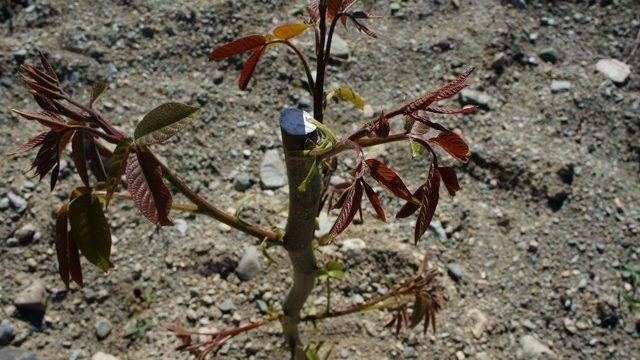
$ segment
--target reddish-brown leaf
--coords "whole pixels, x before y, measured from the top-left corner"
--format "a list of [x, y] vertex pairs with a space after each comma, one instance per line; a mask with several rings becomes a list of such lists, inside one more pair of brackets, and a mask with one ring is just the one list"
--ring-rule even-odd
[[354, 24], [359, 32], [363, 33], [368, 36], [374, 38], [378, 38], [378, 37], [377, 33], [376, 33], [363, 24], [354, 18], [352, 16], [351, 19]]
[[475, 67], [469, 67], [465, 72], [453, 81], [447, 84], [434, 92], [430, 93], [425, 96], [414, 101], [405, 106], [403, 110], [405, 114], [411, 114], [420, 110], [424, 110], [429, 107], [432, 103], [452, 97], [460, 91], [466, 86], [465, 82]]
[[352, 196], [349, 194], [349, 190], [351, 189], [348, 189], [344, 191], [343, 190], [340, 197], [338, 201], [330, 207], [330, 210], [339, 209], [337, 208], [342, 208], [347, 198], [347, 197]]
[[172, 198], [170, 191], [162, 180], [162, 171], [161, 166], [157, 159], [148, 150], [140, 149], [136, 149], [136, 152], [131, 154], [128, 158], [126, 170], [126, 176], [128, 189], [138, 210], [150, 221], [159, 226], [169, 226], [173, 224], [168, 217], [171, 208]]
[[241, 38], [220, 46], [212, 50], [209, 55], [209, 61], [218, 61], [228, 57], [240, 54], [257, 48], [262, 46], [267, 43], [267, 38], [262, 35], [249, 35], [249, 36]]
[[29, 79], [36, 82], [38, 84], [43, 87], [56, 92], [60, 89], [55, 79], [51, 78], [50, 76], [34, 67], [26, 65], [22, 65], [20, 68], [27, 75], [23, 75], [23, 81], [29, 74]]
[[433, 217], [439, 200], [440, 177], [438, 172], [434, 166], [432, 166], [429, 172], [428, 179], [424, 186], [425, 190], [426, 190], [421, 201], [422, 203], [416, 224], [415, 231], [415, 243], [417, 244], [420, 239], [424, 234], [426, 232]]
[[97, 145], [91, 136], [84, 137], [87, 144], [87, 157], [93, 173], [100, 182], [103, 182], [107, 180], [107, 177], [103, 161], [97, 146]]
[[343, 1], [341, 0], [328, 0], [327, 3], [327, 20], [332, 21], [335, 17], [341, 10]]
[[257, 64], [264, 51], [265, 47], [263, 46], [253, 50], [253, 52], [245, 64], [242, 70], [239, 81], [239, 86], [240, 90], [245, 90], [255, 70]]
[[64, 120], [54, 113], [45, 111], [41, 112], [37, 114], [19, 111], [19, 110], [12, 109], [13, 112], [19, 115], [28, 120], [36, 121], [48, 128], [53, 129], [61, 129], [66, 127]]
[[34, 91], [43, 96], [54, 100], [63, 99], [64, 95], [57, 90], [58, 89], [54, 90], [49, 87], [41, 85], [37, 81], [27, 77], [23, 75], [20, 77], [22, 81]]
[[429, 141], [437, 143], [441, 147], [447, 152], [451, 155], [458, 160], [462, 162], [468, 162], [470, 155], [470, 151], [468, 146], [462, 138], [453, 132], [447, 131], [445, 132], [441, 132], [437, 137], [429, 139]]
[[83, 132], [77, 132], [73, 135], [72, 142], [72, 157], [74, 164], [83, 183], [86, 187], [90, 187], [89, 177], [87, 167], [87, 162], [85, 154], [84, 137]]
[[58, 175], [56, 169], [59, 169], [59, 164], [60, 154], [59, 147], [62, 136], [62, 132], [52, 130], [46, 134], [41, 144], [41, 146], [35, 159], [32, 164], [32, 169], [35, 169], [35, 175], [39, 177], [41, 181], [53, 168], [51, 183], [52, 189], [55, 187]]
[[42, 144], [47, 134], [46, 132], [40, 134], [33, 138], [29, 140], [22, 145], [6, 155], [9, 156], [15, 155], [30, 151], [31, 150]]
[[68, 238], [68, 251], [69, 269], [70, 275], [72, 280], [81, 287], [83, 287], [83, 279], [81, 266], [80, 261], [80, 256], [78, 247], [75, 240], [69, 231]]
[[362, 11], [356, 11], [349, 13], [349, 16], [356, 19], [379, 19], [383, 17], [368, 12]]
[[374, 133], [379, 137], [384, 138], [388, 137], [390, 130], [390, 125], [388, 119], [382, 111], [378, 119], [375, 123], [374, 129]]
[[351, 223], [360, 208], [363, 192], [363, 188], [358, 181], [347, 191], [345, 200], [340, 213], [330, 232], [330, 235], [333, 239], [343, 232]]
[[367, 159], [366, 163], [371, 172], [372, 177], [396, 196], [405, 200], [416, 203], [418, 202], [412, 195], [400, 177], [392, 170], [379, 160], [373, 159]]
[[381, 202], [379, 198], [375, 192], [369, 184], [362, 180], [361, 181], [363, 186], [366, 194], [369, 201], [372, 205], [378, 216], [383, 222], [387, 221], [386, 215], [382, 207]]
[[456, 192], [460, 190], [459, 182], [455, 170], [451, 167], [438, 167], [438, 171], [446, 188], [448, 192], [451, 196], [455, 196]]
[[60, 208], [57, 215], [55, 230], [55, 240], [59, 274], [68, 289], [69, 285], [69, 278], [70, 274], [69, 265], [69, 248], [68, 237], [69, 233], [68, 226], [68, 203], [64, 203]]
[[[406, 218], [412, 215], [419, 209], [420, 209], [420, 205], [416, 204], [412, 202], [407, 202], [401, 209], [396, 216], [397, 219]], [[421, 186], [414, 192], [413, 197], [417, 199], [422, 199], [424, 195], [424, 186]]]
[[51, 112], [55, 112], [58, 111], [53, 101], [40, 95], [36, 92], [32, 91], [31, 93], [34, 98], [40, 107], [45, 111]]
[[45, 55], [40, 51], [39, 52], [40, 60], [42, 65], [45, 70], [46, 73], [55, 83], [59, 85], [60, 83], [58, 78], [52, 66], [49, 62]]
[[477, 110], [478, 106], [474, 105], [470, 105], [464, 107], [460, 109], [453, 109], [430, 106], [425, 109], [425, 111], [434, 113], [447, 115], [456, 114], [465, 114], [473, 112]]

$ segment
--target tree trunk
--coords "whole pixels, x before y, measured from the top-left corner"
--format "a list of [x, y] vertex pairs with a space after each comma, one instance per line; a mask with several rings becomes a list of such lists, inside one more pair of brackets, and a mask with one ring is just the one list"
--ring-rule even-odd
[[312, 291], [315, 281], [317, 266], [312, 247], [312, 243], [316, 226], [316, 218], [320, 200], [321, 184], [320, 176], [317, 171], [311, 178], [304, 193], [298, 190], [299, 185], [303, 182], [314, 164], [312, 158], [307, 158], [292, 154], [292, 152], [308, 149], [309, 145], [314, 144], [318, 137], [316, 126], [306, 121], [304, 112], [297, 109], [287, 109], [281, 115], [280, 122], [289, 186], [289, 213], [284, 238], [284, 246], [288, 253], [293, 267], [293, 285], [288, 294], [283, 305], [284, 316], [282, 320], [283, 332], [286, 343], [290, 348], [295, 359], [304, 359], [303, 347], [298, 327], [301, 309]]

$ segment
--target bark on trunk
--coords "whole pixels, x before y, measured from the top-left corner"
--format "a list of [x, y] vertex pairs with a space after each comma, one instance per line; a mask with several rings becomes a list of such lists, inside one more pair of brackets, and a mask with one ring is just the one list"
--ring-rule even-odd
[[297, 109], [288, 109], [281, 114], [280, 123], [289, 184], [289, 214], [284, 237], [284, 246], [288, 253], [293, 267], [293, 285], [288, 294], [283, 305], [284, 316], [282, 320], [283, 332], [286, 343], [290, 348], [295, 359], [305, 359], [302, 350], [303, 343], [301, 339], [298, 327], [301, 309], [312, 291], [315, 281], [317, 266], [312, 247], [312, 243], [316, 226], [316, 217], [320, 199], [321, 185], [320, 175], [316, 173], [309, 182], [306, 191], [302, 192], [298, 190], [298, 186], [304, 181], [313, 165], [313, 159], [293, 155], [292, 152], [308, 149], [310, 144], [314, 144], [318, 137], [316, 126], [306, 121], [306, 113]]

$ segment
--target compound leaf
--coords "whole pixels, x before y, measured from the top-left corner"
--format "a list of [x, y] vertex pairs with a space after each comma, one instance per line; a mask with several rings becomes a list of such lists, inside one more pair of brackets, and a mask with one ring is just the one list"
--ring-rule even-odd
[[107, 272], [111, 266], [110, 260], [111, 242], [111, 233], [100, 202], [98, 198], [89, 191], [85, 191], [72, 200], [69, 206], [69, 222], [71, 226], [71, 233], [84, 257], [90, 262], [95, 265], [104, 272]]
[[186, 127], [194, 118], [194, 114], [200, 109], [198, 108], [175, 102], [170, 102], [159, 106], [148, 113], [137, 126], [134, 133], [134, 137], [137, 144], [142, 145], [148, 145], [162, 143]]

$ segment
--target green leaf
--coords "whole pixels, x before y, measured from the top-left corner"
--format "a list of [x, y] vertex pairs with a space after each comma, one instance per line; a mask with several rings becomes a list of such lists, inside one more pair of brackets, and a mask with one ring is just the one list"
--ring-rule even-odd
[[72, 201], [69, 206], [69, 220], [71, 227], [71, 233], [81, 252], [88, 261], [100, 268], [103, 272], [107, 272], [111, 266], [109, 259], [111, 248], [111, 233], [100, 202], [94, 194], [84, 191]]
[[342, 100], [351, 102], [355, 106], [362, 111], [364, 110], [365, 102], [357, 93], [350, 89], [346, 87], [342, 87], [335, 90], [335, 97]]
[[410, 318], [411, 324], [411, 328], [415, 327], [423, 321], [426, 313], [427, 307], [426, 300], [419, 296], [416, 296], [415, 299], [413, 311]]
[[327, 263], [326, 270], [328, 275], [332, 278], [338, 279], [340, 280], [344, 278], [344, 274], [343, 265], [338, 262], [334, 261]]
[[421, 152], [422, 146], [411, 138], [409, 139], [412, 156], [414, 158], [418, 156], [419, 156], [420, 152]]
[[116, 147], [110, 159], [107, 174], [105, 204], [105, 209], [109, 204], [111, 199], [118, 186], [125, 171], [127, 162], [131, 148], [132, 142], [128, 139], [123, 139]]
[[137, 144], [142, 145], [148, 145], [162, 143], [183, 129], [194, 119], [194, 114], [200, 109], [183, 104], [174, 102], [170, 102], [159, 106], [147, 114], [137, 126], [134, 133], [134, 137]]

